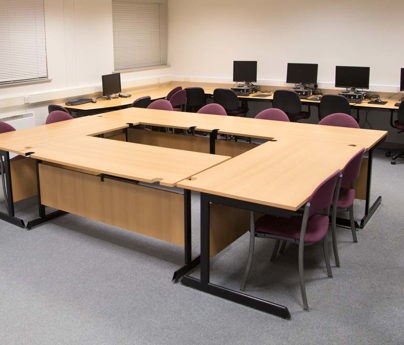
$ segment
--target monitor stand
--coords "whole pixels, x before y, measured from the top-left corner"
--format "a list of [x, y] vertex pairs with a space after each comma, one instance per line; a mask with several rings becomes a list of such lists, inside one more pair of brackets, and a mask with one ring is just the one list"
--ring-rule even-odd
[[247, 82], [243, 83], [242, 83], [235, 85], [237, 86], [230, 88], [234, 91], [239, 95], [248, 95], [258, 89], [256, 86], [251, 83]]
[[309, 97], [312, 95], [313, 91], [312, 89], [300, 83], [294, 86], [293, 91], [295, 91], [299, 96], [304, 97]]
[[105, 99], [109, 100], [114, 99], [115, 99], [119, 98], [119, 94], [114, 94], [105, 96], [104, 95]]
[[366, 93], [365, 91], [360, 91], [353, 87], [349, 88], [339, 94], [345, 97], [349, 100], [355, 100], [357, 101], [365, 99]]

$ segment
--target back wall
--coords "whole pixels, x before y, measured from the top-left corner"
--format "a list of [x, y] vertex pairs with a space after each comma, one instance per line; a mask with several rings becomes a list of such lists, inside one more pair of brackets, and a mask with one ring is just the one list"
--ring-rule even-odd
[[370, 89], [376, 91], [399, 92], [400, 67], [404, 67], [404, 49], [401, 45], [401, 34], [404, 30], [404, 22], [401, 18], [404, 8], [404, 2], [394, 1], [359, 0], [355, 2], [346, 0], [332, 1], [314, 0], [307, 2], [292, 0], [220, 0], [169, 0], [169, 60], [174, 78], [181, 80], [232, 82], [232, 60], [258, 60], [258, 84], [284, 85], [286, 76], [286, 67], [288, 62], [319, 63], [319, 88], [334, 88], [335, 65], [362, 66], [371, 66]]

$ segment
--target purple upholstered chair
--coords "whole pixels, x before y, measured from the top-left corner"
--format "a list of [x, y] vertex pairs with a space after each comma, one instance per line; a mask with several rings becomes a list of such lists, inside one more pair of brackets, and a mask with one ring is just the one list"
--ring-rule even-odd
[[49, 124], [57, 122], [62, 121], [73, 119], [73, 118], [70, 114], [60, 110], [56, 110], [49, 113], [49, 114], [46, 120], [46, 124]]
[[164, 110], [173, 111], [173, 108], [170, 102], [170, 101], [162, 99], [158, 99], [149, 104], [147, 108], [150, 109]]
[[323, 119], [321, 119], [319, 123], [320, 125], [335, 126], [344, 127], [359, 128], [359, 125], [355, 119], [350, 115], [343, 113], [336, 113], [325, 116]]
[[166, 100], [170, 100], [173, 95], [179, 91], [183, 90], [182, 89], [182, 87], [180, 86], [176, 86], [178, 87], [175, 87], [171, 90], [169, 92], [165, 98]]
[[151, 102], [151, 97], [149, 96], [142, 96], [144, 97], [140, 97], [133, 101], [132, 106], [132, 107], [141, 108], [147, 108], [148, 106]]
[[280, 109], [276, 108], [267, 108], [269, 109], [265, 109], [258, 113], [255, 117], [257, 119], [263, 119], [281, 121], [285, 121], [290, 122], [289, 118], [285, 112]]
[[227, 115], [227, 113], [225, 109], [222, 105], [215, 103], [209, 103], [198, 110], [197, 113], [205, 114], [220, 115]]
[[1, 121], [0, 122], [0, 133], [4, 133], [12, 131], [15, 131], [15, 128], [9, 124], [5, 122]]
[[[335, 204], [340, 180], [340, 171], [338, 170], [325, 179], [312, 193], [304, 207], [303, 213], [297, 212], [295, 216], [288, 218], [279, 217], [271, 215], [264, 215], [256, 220], [252, 211], [250, 217], [250, 240], [248, 260], [246, 268], [241, 285], [241, 290], [245, 289], [246, 282], [252, 265], [255, 237], [271, 238], [276, 240], [272, 258], [273, 260], [276, 256], [279, 248], [280, 241], [290, 241], [299, 245], [298, 263], [299, 269], [300, 285], [304, 309], [308, 310], [307, 296], [306, 295], [304, 273], [304, 249], [305, 245], [322, 242], [328, 277], [332, 277], [331, 266], [330, 266], [328, 249], [327, 236], [330, 224], [329, 215], [332, 205]], [[333, 209], [335, 219], [335, 206]]]
[[173, 108], [173, 110], [178, 111], [184, 111], [186, 106], [187, 100], [186, 90], [180, 90], [173, 94], [169, 100]]

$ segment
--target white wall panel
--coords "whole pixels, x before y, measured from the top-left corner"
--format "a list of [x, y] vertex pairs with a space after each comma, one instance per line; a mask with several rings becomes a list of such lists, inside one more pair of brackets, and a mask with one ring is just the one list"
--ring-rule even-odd
[[399, 83], [399, 69], [404, 66], [404, 48], [400, 43], [404, 25], [401, 19], [404, 8], [404, 2], [400, 1], [348, 0], [331, 1], [315, 0], [306, 2], [295, 0], [192, 0], [169, 0], [169, 61], [176, 76], [202, 80], [231, 81], [232, 75], [232, 61], [238, 59], [256, 59], [258, 63], [258, 78], [261, 83], [282, 85], [285, 81], [287, 62], [311, 62], [319, 64], [319, 74], [318, 79], [321, 87], [333, 87], [334, 81], [335, 65], [371, 66], [371, 88], [380, 91], [397, 91]]

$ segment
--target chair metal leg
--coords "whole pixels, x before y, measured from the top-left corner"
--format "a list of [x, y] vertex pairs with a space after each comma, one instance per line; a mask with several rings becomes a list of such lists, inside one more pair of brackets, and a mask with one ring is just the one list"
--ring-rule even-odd
[[301, 291], [303, 303], [304, 310], [309, 310], [305, 286], [304, 271], [304, 242], [300, 240], [299, 245], [299, 253], [298, 260], [300, 284]]
[[355, 243], [358, 242], [357, 237], [355, 223], [354, 216], [353, 205], [350, 205], [352, 206], [348, 208], [350, 220], [351, 229], [352, 233], [353, 240]]
[[255, 243], [255, 221], [254, 212], [250, 212], [250, 234], [249, 251], [246, 268], [244, 273], [240, 287], [240, 290], [244, 291], [245, 290], [246, 282], [247, 280], [252, 266], [253, 258]]
[[283, 239], [282, 244], [279, 251], [280, 254], [283, 254], [285, 250], [287, 242], [288, 241], [284, 240]]
[[336, 232], [336, 217], [332, 217], [331, 227], [332, 243], [334, 256], [336, 267], [340, 267], [340, 263], [338, 249], [337, 245]]
[[276, 258], [279, 250], [280, 244], [280, 240], [276, 240], [273, 251], [271, 257], [270, 261], [273, 262]]
[[323, 240], [323, 252], [325, 260], [327, 272], [328, 277], [332, 278], [332, 273], [329, 256], [328, 243], [328, 233]]

